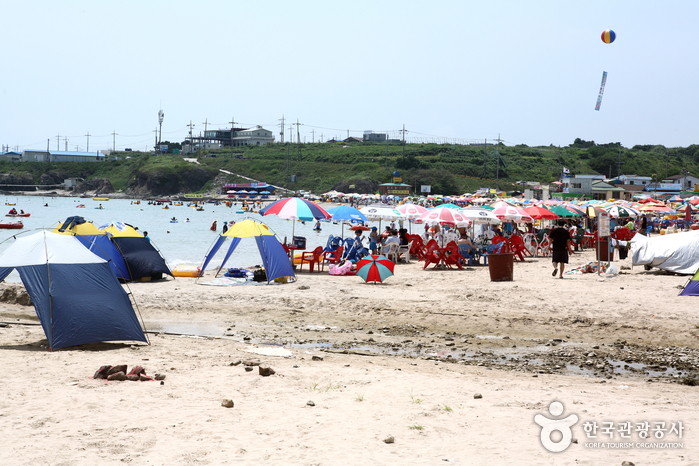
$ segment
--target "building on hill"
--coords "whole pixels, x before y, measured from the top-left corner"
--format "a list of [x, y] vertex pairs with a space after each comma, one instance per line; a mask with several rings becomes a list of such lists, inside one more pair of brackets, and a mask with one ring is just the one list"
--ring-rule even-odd
[[6, 152], [0, 153], [0, 162], [20, 162], [21, 160], [22, 154], [21, 152], [9, 151], [11, 152]]
[[24, 162], [101, 162], [105, 160], [105, 155], [99, 151], [95, 152], [63, 151], [26, 150], [22, 152], [21, 161]]
[[686, 191], [696, 191], [695, 186], [699, 184], [699, 178], [696, 177], [689, 174], [677, 174], [679, 175], [674, 175], [662, 180], [662, 183], [669, 183], [681, 186], [681, 190]]
[[383, 133], [374, 133], [373, 131], [369, 130], [370, 131], [365, 131], [363, 134], [363, 139], [362, 137], [363, 142], [376, 142], [385, 143], [387, 140], [387, 134]]
[[238, 128], [211, 130], [205, 130], [204, 137], [191, 137], [194, 146], [201, 148], [207, 144], [221, 144], [222, 147], [231, 147], [255, 145], [263, 145], [276, 142], [271, 130], [265, 130], [262, 126], [257, 125], [249, 128]]

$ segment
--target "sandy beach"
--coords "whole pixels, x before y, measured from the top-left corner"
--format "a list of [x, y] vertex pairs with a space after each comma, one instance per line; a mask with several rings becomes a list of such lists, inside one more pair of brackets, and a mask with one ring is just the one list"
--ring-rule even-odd
[[[100, 343], [49, 352], [32, 306], [0, 302], [0, 350], [4, 371], [0, 412], [4, 465], [177, 464], [262, 464], [295, 465], [434, 464], [621, 465], [624, 460], [639, 465], [699, 464], [699, 388], [692, 386], [696, 372], [699, 313], [694, 298], [676, 296], [688, 277], [630, 267], [630, 260], [615, 261], [622, 273], [613, 277], [583, 274], [552, 278], [549, 258], [531, 258], [515, 265], [513, 282], [491, 282], [487, 267], [475, 266], [460, 270], [423, 270], [420, 262], [396, 265], [396, 274], [383, 284], [366, 284], [358, 277], [303, 272], [296, 283], [267, 286], [205, 286], [187, 278], [129, 285], [152, 344]], [[535, 415], [553, 418], [548, 405], [557, 400], [565, 406], [561, 417], [577, 415], [570, 444], [562, 453], [552, 453], [543, 447]], [[166, 380], [149, 382], [95, 380], [92, 375], [101, 365], [143, 365], [148, 375], [163, 374]], [[650, 424], [648, 439], [635, 428], [624, 438], [621, 423]], [[593, 261], [593, 251], [572, 255], [569, 268]], [[246, 372], [246, 364], [259, 364], [277, 373], [262, 377], [257, 366]], [[601, 427], [591, 438], [582, 425], [595, 422]], [[290, 357], [254, 353], [272, 353], [287, 349]], [[604, 422], [613, 422], [613, 431], [601, 432]], [[235, 402], [231, 409], [221, 406], [224, 398]], [[664, 430], [653, 430], [656, 422], [665, 422]], [[670, 429], [682, 425], [681, 435]]]

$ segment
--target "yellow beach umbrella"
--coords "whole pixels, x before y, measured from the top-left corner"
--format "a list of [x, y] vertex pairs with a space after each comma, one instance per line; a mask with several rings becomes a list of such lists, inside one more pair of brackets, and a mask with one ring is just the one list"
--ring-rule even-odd
[[250, 219], [246, 219], [236, 223], [225, 232], [222, 236], [230, 237], [245, 238], [261, 236], [274, 236], [273, 232], [270, 232], [267, 226]]

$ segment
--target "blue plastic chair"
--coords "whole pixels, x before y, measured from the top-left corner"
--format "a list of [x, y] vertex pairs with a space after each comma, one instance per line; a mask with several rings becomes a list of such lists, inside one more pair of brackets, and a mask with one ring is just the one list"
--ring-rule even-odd
[[458, 246], [459, 253], [463, 258], [468, 260], [468, 266], [472, 266], [474, 261], [479, 264], [479, 260], [476, 256], [476, 250], [467, 244], [462, 244]]

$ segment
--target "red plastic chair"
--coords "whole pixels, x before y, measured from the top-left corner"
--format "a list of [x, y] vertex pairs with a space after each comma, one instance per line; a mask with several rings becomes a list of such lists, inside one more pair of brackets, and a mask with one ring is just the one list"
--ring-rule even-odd
[[424, 259], [425, 249], [425, 244], [422, 238], [418, 235], [407, 235], [409, 240], [412, 244], [409, 252], [411, 256], [416, 256], [419, 261]]
[[525, 247], [522, 237], [518, 235], [512, 235], [508, 241], [508, 246], [509, 244], [510, 249], [514, 254], [514, 258], [519, 261], [524, 262], [524, 254], [528, 252]]
[[321, 270], [323, 270], [325, 262], [328, 262], [328, 264], [337, 264], [341, 262], [344, 249], [344, 246], [339, 246], [333, 251], [328, 251], [323, 253], [321, 264]]
[[321, 266], [320, 262], [323, 254], [323, 249], [320, 245], [316, 249], [311, 252], [306, 252], [302, 253], [299, 271], [302, 271], [303, 264], [308, 262], [311, 274], [314, 270], [315, 263], [319, 263], [318, 272], [320, 272]]
[[450, 268], [455, 265], [461, 270], [463, 270], [461, 262], [466, 259], [459, 253], [459, 248], [455, 241], [450, 241], [446, 246], [447, 251], [447, 255], [444, 261], [445, 265]]
[[434, 239], [430, 239], [425, 246], [424, 251], [424, 259], [425, 263], [423, 269], [424, 270], [431, 264], [435, 264], [435, 266], [440, 263], [438, 248], [439, 250], [439, 245]]
[[492, 240], [492, 245], [497, 245], [501, 243], [506, 243], [501, 247], [500, 251], [501, 253], [510, 252], [511, 252], [506, 238], [502, 236], [498, 235], [496, 235]]

